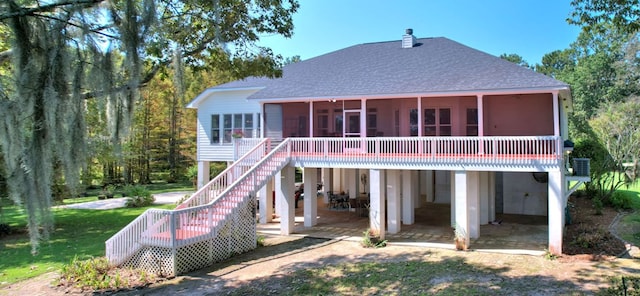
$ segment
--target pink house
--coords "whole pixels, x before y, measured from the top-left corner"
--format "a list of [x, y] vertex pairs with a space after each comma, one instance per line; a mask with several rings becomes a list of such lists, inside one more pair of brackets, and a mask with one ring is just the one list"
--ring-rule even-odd
[[[294, 167], [304, 169], [305, 196], [314, 196], [317, 182], [322, 182], [326, 204], [331, 203], [332, 192], [345, 192], [344, 198], [357, 199], [367, 195], [370, 227], [382, 236], [402, 231], [402, 225], [415, 223], [414, 208], [435, 203], [451, 204], [451, 225], [463, 232], [465, 241], [481, 236], [480, 226], [494, 220], [496, 213], [548, 216], [548, 250], [555, 254], [561, 254], [565, 208], [568, 196], [580, 184], [589, 180], [587, 171], [571, 175], [567, 159], [567, 112], [571, 112], [571, 91], [567, 84], [445, 38], [415, 38], [409, 29], [401, 40], [356, 45], [284, 67], [282, 77], [275, 79], [253, 77], [209, 88], [187, 105], [198, 110], [198, 143], [199, 191], [174, 211], [148, 214], [147, 222], [131, 226], [141, 237], [135, 248], [116, 235], [107, 242], [107, 255], [113, 263], [133, 265], [150, 252], [174, 254], [166, 270], [178, 273], [208, 265], [230, 253], [255, 248], [255, 201], [258, 196], [260, 223], [269, 223], [272, 211], [271, 192], [275, 192], [277, 211], [281, 218], [281, 234], [291, 234], [294, 228]], [[309, 197], [304, 202], [304, 226], [313, 227], [317, 222], [317, 204]], [[229, 161], [229, 168], [210, 182], [208, 173], [210, 161]], [[193, 253], [213, 255], [193, 262]], [[240, 130], [244, 138], [233, 139]]]

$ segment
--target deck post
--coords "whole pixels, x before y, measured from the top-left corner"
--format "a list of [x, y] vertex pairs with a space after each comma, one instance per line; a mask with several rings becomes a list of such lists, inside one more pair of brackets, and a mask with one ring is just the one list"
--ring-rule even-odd
[[467, 203], [469, 216], [469, 237], [475, 239], [479, 238], [480, 234], [480, 188], [479, 179], [480, 172], [476, 171], [467, 171]]
[[275, 181], [276, 197], [276, 203], [278, 206], [278, 211], [280, 215], [281, 235], [289, 235], [293, 232], [295, 224], [294, 222], [295, 217], [294, 198], [295, 187], [294, 182], [295, 180], [294, 167], [287, 165], [281, 171], [277, 173]]
[[198, 161], [198, 169], [197, 184], [197, 188], [199, 189], [209, 182], [210, 176], [209, 171], [210, 163], [207, 161]]
[[409, 170], [403, 170], [402, 173], [402, 223], [406, 225], [410, 225], [415, 223], [415, 212], [416, 196], [419, 196], [417, 188], [418, 184], [415, 181], [417, 175], [417, 171]]
[[495, 221], [496, 219], [496, 204], [495, 206], [496, 200], [495, 201], [496, 191], [496, 186], [495, 188], [496, 182], [496, 173], [494, 172], [488, 172], [488, 196], [489, 200], [488, 202], [489, 210], [488, 208], [489, 216], [489, 221]]
[[329, 204], [329, 199], [328, 192], [332, 191], [333, 189], [333, 173], [331, 168], [322, 168], [322, 173], [323, 195], [323, 200], [325, 205]]
[[562, 182], [562, 171], [550, 171], [548, 174], [548, 220], [549, 237], [548, 238], [549, 244], [548, 248], [550, 253], [557, 255], [562, 254], [562, 250], [563, 230], [564, 226], [563, 222], [564, 210], [563, 205]]
[[434, 191], [435, 193], [434, 175], [434, 171], [432, 170], [428, 170], [423, 174], [425, 174], [425, 178], [424, 182], [426, 186], [426, 201], [429, 202], [434, 202], [435, 200], [435, 196]]
[[490, 214], [489, 213], [490, 206], [489, 204], [490, 200], [489, 195], [489, 176], [490, 172], [484, 171], [479, 172], [479, 191], [480, 213], [480, 219], [479, 221], [480, 225], [486, 225], [490, 222], [489, 218]]
[[259, 194], [260, 221], [259, 222], [260, 224], [264, 224], [268, 223], [272, 221], [274, 211], [273, 210], [273, 200], [272, 196], [273, 188], [273, 179], [267, 181], [265, 185], [260, 189]]
[[388, 218], [387, 222], [388, 226], [388, 232], [394, 234], [400, 232], [401, 228], [401, 185], [402, 185], [400, 181], [401, 171], [397, 170], [387, 170], [387, 196]]
[[453, 174], [452, 183], [455, 183], [455, 188], [453, 194], [454, 198], [455, 208], [455, 222], [453, 226], [456, 228], [456, 232], [464, 235], [465, 245], [469, 247], [470, 239], [469, 225], [470, 223], [469, 211], [468, 188], [467, 177], [468, 171], [455, 171]]
[[309, 168], [305, 167], [304, 172], [304, 227], [311, 227], [317, 225], [317, 214], [318, 210], [317, 205], [317, 168]]
[[385, 223], [386, 219], [385, 210], [385, 170], [377, 169], [371, 169], [369, 174], [370, 178], [371, 193], [370, 200], [370, 209], [369, 213], [370, 223], [370, 230], [379, 235], [381, 240], [385, 240]]

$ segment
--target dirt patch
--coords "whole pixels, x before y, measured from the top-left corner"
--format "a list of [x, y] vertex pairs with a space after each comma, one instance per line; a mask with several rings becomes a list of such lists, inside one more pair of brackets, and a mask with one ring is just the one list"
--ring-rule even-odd
[[612, 208], [606, 207], [602, 208], [601, 214], [598, 214], [590, 198], [586, 197], [579, 197], [571, 196], [569, 199], [570, 219], [566, 218], [569, 223], [564, 229], [563, 250], [563, 255], [561, 260], [571, 261], [580, 260], [600, 260], [615, 257], [623, 254], [626, 250], [625, 244], [617, 238], [609, 231], [609, 227], [619, 214], [619, 212]]
[[[334, 240], [311, 238], [270, 236], [265, 239], [266, 246], [245, 254], [240, 255], [202, 270], [154, 284], [141, 290], [121, 291], [117, 295], [217, 295], [221, 294], [248, 295], [257, 293], [262, 295], [301, 294], [290, 289], [303, 281], [327, 279], [301, 279], [296, 271], [321, 269], [346, 263], [415, 262], [440, 265], [455, 264], [449, 276], [456, 277], [460, 266], [472, 266], [471, 271], [463, 274], [464, 280], [503, 287], [505, 282], [514, 293], [527, 290], [532, 295], [545, 295], [564, 291], [567, 295], [579, 290], [589, 293], [608, 286], [610, 277], [615, 276], [640, 274], [640, 264], [639, 260], [616, 258], [616, 254], [624, 253], [625, 245], [607, 232], [617, 213], [614, 209], [605, 208], [602, 215], [596, 215], [589, 199], [572, 197], [570, 201], [574, 206], [571, 210], [572, 223], [565, 228], [564, 255], [557, 260], [549, 260], [542, 256], [517, 255], [476, 252], [458, 252], [450, 250], [390, 245], [379, 249], [365, 249], [356, 241]], [[57, 287], [50, 283], [58, 276], [52, 273], [2, 288], [0, 295], [84, 295], [72, 289]], [[347, 290], [342, 294], [394, 294], [393, 291], [369, 291]], [[428, 280], [435, 286], [442, 286], [448, 281], [445, 275]], [[328, 273], [329, 281], [333, 273]], [[341, 275], [335, 275], [336, 281]]]

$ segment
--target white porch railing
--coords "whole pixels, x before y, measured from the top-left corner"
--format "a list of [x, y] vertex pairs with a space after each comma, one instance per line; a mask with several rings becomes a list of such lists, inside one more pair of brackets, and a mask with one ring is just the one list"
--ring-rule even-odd
[[258, 145], [266, 139], [264, 138], [235, 138], [233, 139], [234, 145], [234, 155], [233, 159], [236, 160], [243, 156], [247, 153], [251, 151]]
[[536, 161], [537, 164], [559, 165], [562, 158], [562, 138], [553, 136], [525, 136], [523, 137], [382, 137], [360, 138], [291, 138], [291, 154], [293, 158], [302, 159], [309, 161], [337, 161], [351, 163], [439, 163], [492, 164], [526, 162]]

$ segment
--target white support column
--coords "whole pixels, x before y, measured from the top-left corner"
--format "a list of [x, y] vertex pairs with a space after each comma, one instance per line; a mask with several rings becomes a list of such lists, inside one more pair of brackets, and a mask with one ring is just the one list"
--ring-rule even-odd
[[270, 180], [259, 190], [260, 218], [259, 224], [264, 224], [272, 222], [273, 214], [273, 196], [272, 198], [273, 192], [273, 180]]
[[343, 181], [343, 177], [345, 169], [339, 168], [335, 168], [337, 169], [332, 169], [333, 173], [333, 184], [332, 189], [335, 191], [341, 191], [345, 189], [342, 187]]
[[422, 101], [421, 103], [422, 99], [421, 97], [418, 97], [417, 103], [418, 115], [418, 137], [422, 137], [423, 135], [423, 124], [424, 124], [423, 120]]
[[452, 183], [455, 183], [455, 187], [453, 195], [455, 196], [455, 202], [451, 205], [455, 204], [455, 221], [454, 226], [458, 232], [464, 234], [465, 238], [465, 245], [469, 247], [470, 239], [470, 232], [469, 226], [470, 226], [468, 206], [469, 206], [467, 196], [467, 171], [454, 171], [453, 174]]
[[553, 112], [554, 118], [553, 116], [554, 124], [554, 136], [560, 136], [560, 128], [559, 111], [558, 92], [554, 90], [552, 98], [553, 102]]
[[489, 221], [495, 221], [496, 219], [496, 209], [495, 205], [496, 201], [495, 196], [496, 198], [496, 187], [495, 189], [496, 179], [495, 180], [496, 175], [494, 171], [489, 173], [489, 178], [488, 182], [489, 186]]
[[454, 227], [456, 223], [456, 180], [456, 172], [454, 171], [450, 171], [450, 176], [451, 174], [450, 181], [450, 212], [451, 210], [450, 217], [452, 227]]
[[562, 250], [563, 230], [564, 226], [563, 222], [564, 218], [563, 196], [562, 189], [562, 171], [552, 171], [548, 173], [548, 226], [549, 232], [548, 240], [549, 244], [548, 248], [550, 253], [557, 255], [562, 254]]
[[479, 186], [479, 171], [467, 171], [467, 195], [466, 193], [467, 202], [469, 222], [469, 237], [475, 239], [479, 238], [480, 234], [480, 217]]
[[402, 175], [402, 223], [406, 225], [410, 225], [415, 223], [415, 210], [416, 196], [419, 195], [416, 189], [417, 189], [415, 185], [418, 185], [414, 182], [414, 175], [415, 177], [418, 171], [404, 170], [401, 171]]
[[[483, 99], [483, 95], [478, 95], [477, 98], [477, 102], [478, 124], [478, 137], [481, 138], [484, 136], [484, 126]], [[484, 146], [482, 141], [480, 141], [480, 143], [478, 147], [478, 153], [480, 154], [484, 154]]]
[[387, 170], [387, 197], [388, 231], [393, 234], [400, 232], [401, 228], [401, 191], [400, 170]]
[[490, 216], [489, 211], [490, 207], [489, 202], [490, 201], [489, 196], [489, 176], [490, 172], [484, 171], [479, 173], [479, 181], [480, 215], [480, 222], [479, 220], [480, 225], [486, 225], [490, 222], [489, 217]]
[[295, 222], [294, 194], [295, 188], [295, 168], [291, 166], [285, 166], [281, 171], [277, 173], [275, 177], [276, 203], [278, 206], [280, 216], [281, 234], [286, 235], [293, 233]]
[[347, 190], [349, 194], [349, 199], [353, 199], [357, 198], [358, 191], [359, 179], [357, 175], [357, 170], [355, 169], [345, 169], [346, 173], [346, 182]]
[[435, 194], [434, 175], [434, 171], [430, 170], [429, 170], [425, 172], [425, 177], [424, 181], [426, 186], [426, 201], [429, 202], [434, 202], [435, 200]]
[[210, 181], [210, 162], [206, 161], [198, 161], [198, 167], [197, 184], [197, 189], [200, 189]]
[[314, 137], [313, 130], [314, 132], [314, 127], [313, 123], [314, 123], [313, 117], [314, 113], [313, 112], [313, 107], [314, 103], [315, 102], [311, 101], [309, 103], [309, 137]]
[[322, 174], [323, 194], [323, 200], [325, 205], [329, 203], [328, 191], [333, 191], [333, 183], [332, 181], [333, 173], [331, 168], [322, 168]]
[[370, 228], [373, 232], [379, 234], [380, 239], [384, 240], [386, 235], [386, 228], [385, 221], [386, 223], [385, 194], [385, 179], [384, 177], [385, 171], [378, 169], [371, 169], [369, 173], [371, 185], [370, 207], [369, 212]]
[[362, 138], [366, 138], [367, 136], [367, 121], [366, 123], [367, 118], [367, 114], [366, 103], [367, 103], [366, 99], [361, 99], [361, 103], [360, 120], [360, 137]]
[[483, 99], [483, 95], [477, 95], [477, 102], [478, 122], [478, 137], [483, 137], [484, 135], [484, 126]]
[[421, 208], [424, 203], [424, 201], [421, 196], [420, 191], [420, 183], [422, 182], [419, 182], [420, 171], [411, 171], [410, 178], [411, 190], [412, 188], [411, 196], [413, 196], [413, 205], [414, 209], [417, 208]]
[[304, 226], [307, 227], [315, 226], [317, 223], [317, 211], [318, 213], [317, 204], [317, 168], [304, 168]]

